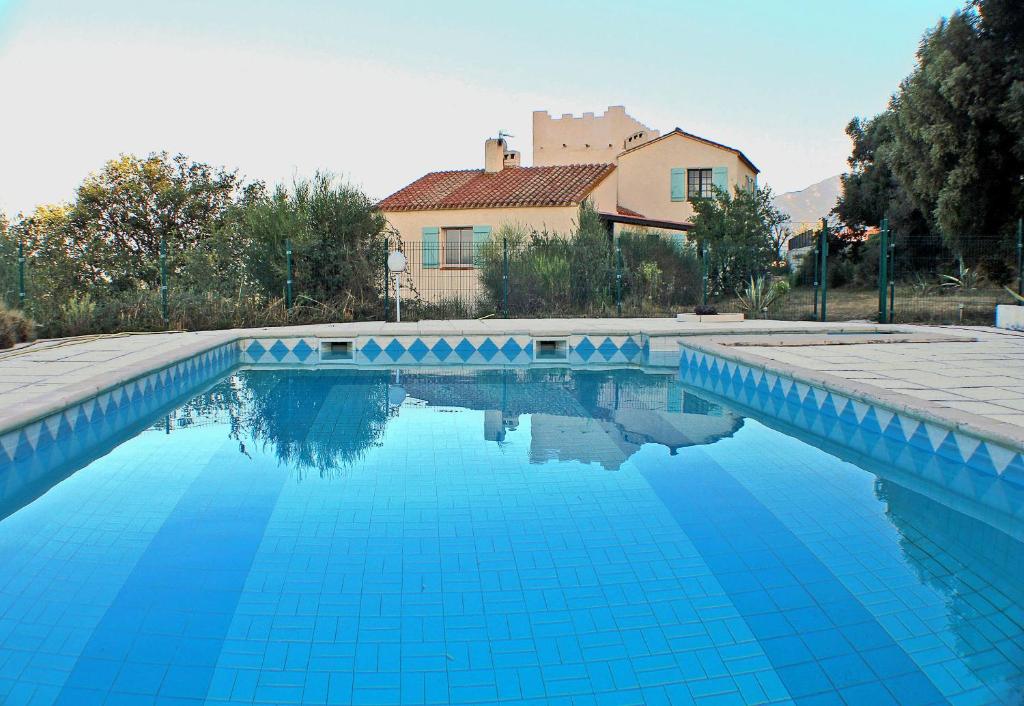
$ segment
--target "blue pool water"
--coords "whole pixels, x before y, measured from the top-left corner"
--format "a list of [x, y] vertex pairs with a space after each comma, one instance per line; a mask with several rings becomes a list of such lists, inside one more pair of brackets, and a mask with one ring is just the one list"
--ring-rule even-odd
[[3, 485], [0, 527], [0, 696], [5, 704], [737, 704], [1018, 704], [1024, 699], [1024, 547], [1004, 522], [952, 509], [939, 488], [921, 489], [881, 469], [858, 466], [681, 386], [675, 376], [634, 371], [445, 370], [436, 371], [240, 370], [147, 425], [134, 436], [55, 466], [28, 486], [13, 475]]

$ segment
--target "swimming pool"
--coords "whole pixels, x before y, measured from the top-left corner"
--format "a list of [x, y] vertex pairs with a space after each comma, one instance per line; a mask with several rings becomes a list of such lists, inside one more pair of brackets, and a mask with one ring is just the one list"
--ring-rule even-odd
[[845, 703], [849, 704], [1020, 703], [1024, 687], [1024, 550], [1011, 517], [959, 504], [935, 485], [920, 486], [890, 468], [681, 383], [678, 373], [626, 369], [450, 368], [440, 369], [238, 369], [164, 410], [141, 410], [137, 422], [63, 457], [25, 459], [7, 468], [0, 525], [0, 695], [5, 703], [618, 704]]

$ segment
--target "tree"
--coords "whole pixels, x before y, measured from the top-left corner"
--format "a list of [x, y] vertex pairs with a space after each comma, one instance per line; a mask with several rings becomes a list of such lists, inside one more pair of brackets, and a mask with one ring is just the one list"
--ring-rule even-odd
[[98, 270], [88, 262], [86, 248], [71, 236], [70, 221], [71, 205], [50, 204], [37, 206], [33, 212], [9, 227], [6, 238], [13, 248], [21, 241], [26, 259], [33, 264], [27, 277], [36, 296], [48, 296], [63, 297], [85, 291], [99, 275]]
[[854, 144], [848, 162], [851, 170], [842, 176], [842, 194], [834, 210], [843, 223], [853, 229], [861, 231], [880, 224], [883, 218], [889, 217], [891, 229], [902, 232], [927, 233], [931, 228], [926, 216], [911, 200], [909, 195], [894, 176], [886, 151], [892, 148], [894, 113], [885, 112], [871, 119], [853, 118], [845, 129]]
[[17, 244], [9, 235], [9, 222], [4, 212], [0, 210], [0, 305], [5, 304], [13, 307], [17, 302], [18, 273], [17, 256]]
[[166, 242], [173, 271], [179, 261], [177, 255], [193, 248], [218, 227], [237, 196], [239, 181], [236, 173], [191, 160], [180, 154], [172, 158], [162, 151], [144, 158], [128, 155], [109, 161], [100, 172], [89, 176], [78, 189], [75, 202], [68, 215], [69, 238], [77, 248], [84, 249], [93, 268], [114, 291], [159, 287], [161, 241]]
[[378, 313], [377, 304], [383, 284], [383, 264], [389, 226], [373, 201], [359, 189], [328, 174], [317, 172], [311, 180], [298, 180], [290, 190], [280, 185], [270, 195], [261, 187], [249, 189], [230, 215], [227, 227], [233, 241], [242, 244], [244, 252], [238, 257], [259, 290], [271, 296], [283, 296], [286, 277], [285, 243], [290, 240], [293, 250], [293, 291], [320, 302], [344, 300], [342, 305], [352, 315]]
[[[357, 189], [323, 174], [269, 194], [263, 182], [242, 185], [235, 172], [160, 152], [144, 158], [124, 155], [107, 163], [101, 171], [86, 178], [70, 204], [42, 206], [0, 233], [0, 265], [16, 261], [12, 254], [21, 240], [28, 259], [29, 311], [53, 333], [68, 332], [67, 320], [76, 319], [76, 330], [150, 329], [164, 326], [159, 291], [161, 242], [167, 245], [171, 321], [190, 328], [250, 324], [281, 316], [287, 321], [336, 320], [356, 316], [378, 315], [387, 222], [370, 198]], [[273, 299], [284, 296], [286, 239], [294, 246], [293, 274], [295, 298], [302, 306], [288, 311]], [[0, 295], [10, 301], [17, 275], [0, 266]]]
[[853, 142], [849, 173], [843, 178], [844, 192], [835, 212], [854, 228], [878, 224], [887, 214], [895, 231], [939, 234], [952, 251], [961, 252], [965, 239], [977, 235], [1008, 235], [1021, 212], [1024, 183], [1024, 16], [1013, 0], [977, 0], [925, 34], [917, 53], [917, 67], [899, 86], [886, 111], [870, 120], [853, 119], [846, 130]]
[[788, 220], [788, 216], [772, 204], [773, 195], [770, 188], [758, 188], [753, 191], [736, 187], [733, 194], [715, 188], [714, 198], [694, 200], [693, 227], [687, 236], [704, 250], [707, 266], [709, 293], [713, 295], [730, 295], [753, 277], [760, 276], [773, 267], [781, 258], [779, 236], [780, 229]]

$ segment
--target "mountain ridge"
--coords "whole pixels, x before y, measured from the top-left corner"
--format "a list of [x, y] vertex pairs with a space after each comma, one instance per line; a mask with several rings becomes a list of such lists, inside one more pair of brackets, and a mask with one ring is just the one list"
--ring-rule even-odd
[[789, 215], [791, 220], [790, 227], [796, 232], [817, 224], [830, 213], [841, 193], [841, 175], [837, 174], [810, 185], [803, 189], [780, 194], [773, 198], [773, 205]]

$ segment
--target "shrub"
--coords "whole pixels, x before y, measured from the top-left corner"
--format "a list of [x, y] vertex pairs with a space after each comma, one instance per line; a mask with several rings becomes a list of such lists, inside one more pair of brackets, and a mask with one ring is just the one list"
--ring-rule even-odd
[[35, 324], [19, 310], [9, 309], [0, 304], [0, 348], [8, 348], [16, 344], [33, 340], [35, 336]]
[[482, 249], [478, 256], [480, 281], [483, 288], [484, 301], [480, 306], [498, 310], [503, 308], [505, 283], [504, 276], [506, 245], [508, 256], [508, 307], [511, 316], [564, 315], [581, 315], [608, 312], [614, 303], [614, 265], [610, 238], [593, 207], [586, 203], [581, 207], [577, 229], [568, 237], [546, 232], [527, 233], [521, 228], [504, 226], [498, 231], [493, 245]]
[[679, 243], [660, 233], [643, 231], [639, 232], [623, 232], [618, 239], [619, 248], [622, 254], [623, 294], [624, 306], [641, 310], [664, 310], [674, 307], [689, 306], [701, 298], [702, 277], [700, 265], [695, 248], [689, 245]]
[[89, 293], [80, 297], [72, 296], [60, 309], [60, 323], [63, 336], [75, 336], [91, 332], [95, 324], [97, 305]]
[[434, 301], [427, 301], [417, 298], [402, 301], [401, 310], [403, 321], [410, 320], [448, 320], [473, 318], [474, 314], [472, 306], [459, 297], [447, 297]]

